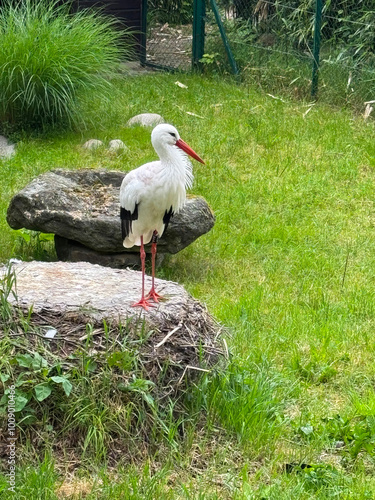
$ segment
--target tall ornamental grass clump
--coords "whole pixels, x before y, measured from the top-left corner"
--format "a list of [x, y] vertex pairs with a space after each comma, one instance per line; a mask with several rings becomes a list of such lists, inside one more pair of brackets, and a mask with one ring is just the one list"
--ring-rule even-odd
[[111, 90], [111, 78], [118, 68], [120, 61], [131, 55], [131, 44], [123, 38], [130, 33], [117, 28], [117, 20], [94, 10], [83, 10], [72, 14], [69, 2], [61, 5], [57, 0], [25, 0], [17, 3], [7, 0], [0, 5], [0, 128], [22, 129], [30, 127], [39, 128], [46, 126], [62, 124], [72, 126], [83, 122], [79, 110], [80, 97], [88, 95], [92, 90], [106, 97]]

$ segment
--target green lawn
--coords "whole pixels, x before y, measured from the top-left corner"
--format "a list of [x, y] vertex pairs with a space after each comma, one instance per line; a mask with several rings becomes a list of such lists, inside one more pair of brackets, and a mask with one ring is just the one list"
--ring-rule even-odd
[[[175, 447], [167, 443], [129, 464], [129, 455], [117, 466], [110, 462], [106, 468], [84, 462], [74, 474], [78, 494], [74, 497], [69, 463], [54, 462], [52, 456], [36, 459], [32, 444], [27, 442], [18, 474], [18, 498], [53, 499], [65, 493], [72, 498], [187, 499], [250, 499], [375, 498], [375, 366], [374, 362], [375, 342], [375, 124], [342, 108], [284, 100], [226, 80], [183, 75], [157, 74], [123, 79], [118, 85], [122, 92], [109, 104], [91, 103], [93, 125], [78, 133], [52, 133], [47, 137], [18, 136], [18, 154], [12, 159], [0, 163], [0, 227], [2, 238], [0, 261], [16, 256], [31, 257], [33, 250], [21, 248], [19, 236], [6, 225], [5, 216], [11, 196], [37, 175], [53, 168], [79, 168], [86, 167], [128, 170], [156, 157], [150, 143], [150, 130], [123, 126], [133, 114], [154, 111], [176, 126], [183, 137], [206, 162], [205, 166], [194, 161], [194, 193], [204, 196], [216, 214], [214, 230], [177, 255], [167, 258], [158, 276], [180, 282], [227, 327], [227, 343], [234, 356], [233, 367], [205, 393], [201, 386], [196, 388], [208, 417], [203, 425], [200, 421]], [[90, 154], [79, 147], [88, 138], [121, 139], [130, 147], [128, 153], [110, 155], [104, 149]], [[176, 85], [176, 79], [186, 84], [187, 90]], [[293, 465], [303, 463], [312, 467], [301, 469]]]

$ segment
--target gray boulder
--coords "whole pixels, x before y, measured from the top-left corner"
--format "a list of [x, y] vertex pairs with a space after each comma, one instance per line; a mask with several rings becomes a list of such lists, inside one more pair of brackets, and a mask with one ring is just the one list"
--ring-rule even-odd
[[109, 148], [108, 146], [109, 151], [115, 152], [117, 151], [129, 149], [127, 147], [122, 140], [118, 139], [114, 139], [109, 142]]
[[165, 122], [164, 118], [160, 115], [155, 113], [143, 113], [135, 116], [128, 120], [127, 124], [128, 126], [139, 125], [146, 127], [156, 126], [157, 125]]
[[104, 144], [101, 140], [95, 139], [90, 139], [84, 143], [82, 147], [85, 149], [91, 150], [95, 150], [99, 148], [104, 146]]
[[15, 152], [15, 145], [10, 143], [9, 142], [5, 136], [0, 135], [0, 159], [5, 159], [9, 158], [13, 156]]
[[[122, 244], [120, 217], [119, 190], [125, 172], [87, 169], [75, 170], [55, 169], [39, 176], [12, 198], [7, 213], [7, 222], [14, 229], [24, 228], [54, 234], [57, 253], [60, 259], [74, 261], [83, 260], [113, 267], [124, 267], [135, 264], [138, 260], [139, 248], [125, 249]], [[159, 241], [158, 252], [160, 256], [167, 253], [177, 253], [213, 227], [215, 219], [210, 207], [202, 197], [189, 196], [183, 210], [172, 218], [166, 232]], [[148, 245], [146, 252], [150, 253]]]

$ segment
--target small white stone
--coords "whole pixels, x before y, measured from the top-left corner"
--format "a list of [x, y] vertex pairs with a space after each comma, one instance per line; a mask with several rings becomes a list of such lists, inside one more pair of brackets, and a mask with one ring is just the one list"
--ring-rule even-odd
[[114, 139], [109, 142], [109, 150], [111, 151], [115, 151], [128, 149], [127, 147], [122, 140], [118, 139]]
[[104, 145], [105, 144], [101, 141], [96, 139], [91, 139], [89, 140], [83, 144], [83, 148], [90, 150], [94, 150]]
[[0, 135], [0, 148], [4, 148], [4, 147], [8, 146], [9, 143], [8, 142], [7, 138], [4, 136]]
[[155, 113], [144, 113], [135, 116], [128, 120], [127, 125], [127, 126], [138, 125], [145, 126], [143, 127], [155, 126], [161, 123], [165, 123], [165, 122], [164, 118], [160, 115]]
[[47, 338], [53, 339], [57, 333], [57, 330], [55, 329], [50, 329], [45, 333], [44, 337]]
[[9, 158], [15, 154], [15, 145], [11, 144], [6, 146], [1, 146], [0, 144], [0, 158]]

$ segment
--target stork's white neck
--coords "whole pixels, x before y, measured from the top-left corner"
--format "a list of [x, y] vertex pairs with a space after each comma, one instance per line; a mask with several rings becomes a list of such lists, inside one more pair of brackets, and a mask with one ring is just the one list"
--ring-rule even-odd
[[176, 177], [180, 177], [181, 180], [186, 187], [191, 187], [193, 179], [192, 166], [190, 161], [187, 155], [180, 149], [176, 146], [165, 144], [158, 144], [153, 146], [159, 157], [162, 165], [166, 169], [171, 169], [171, 175]]
[[154, 144], [154, 148], [160, 159], [162, 163], [171, 163], [176, 164], [182, 162], [181, 157], [182, 159], [182, 151], [176, 146], [168, 144], [158, 143]]

